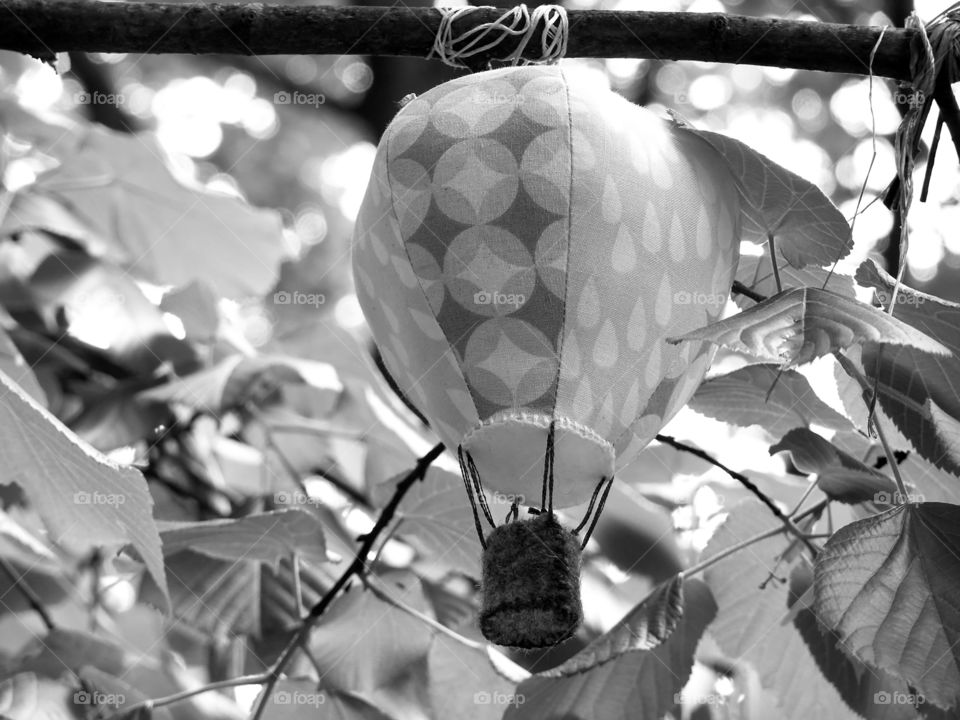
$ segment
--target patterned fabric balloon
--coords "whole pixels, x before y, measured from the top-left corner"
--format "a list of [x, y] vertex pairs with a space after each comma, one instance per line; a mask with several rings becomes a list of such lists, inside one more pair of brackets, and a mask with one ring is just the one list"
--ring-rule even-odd
[[443, 84], [405, 105], [385, 132], [356, 225], [354, 268], [359, 299], [390, 374], [449, 447], [469, 450], [485, 486], [508, 496], [539, 502], [547, 427], [555, 420], [555, 507], [585, 502], [600, 480], [631, 460], [690, 398], [708, 367], [713, 351], [697, 343], [667, 344], [665, 340], [715, 321], [726, 300], [738, 257], [739, 201], [735, 184], [722, 160], [703, 143], [612, 92], [573, 83], [558, 66], [503, 69], [475, 74]]
[[[450, 449], [457, 448], [480, 539], [484, 543], [482, 631], [494, 643], [524, 647], [542, 647], [570, 637], [582, 620], [579, 590], [581, 531], [603, 486], [596, 520], [617, 468], [629, 462], [691, 397], [712, 359], [713, 349], [697, 343], [669, 344], [665, 340], [714, 322], [725, 304], [737, 262], [740, 214], [737, 186], [720, 157], [707, 144], [609, 91], [572, 82], [559, 67], [522, 67], [480, 73], [445, 83], [404, 106], [384, 134], [355, 230], [354, 269], [358, 296], [389, 373]], [[497, 527], [484, 499], [484, 486], [514, 500], [509, 523]], [[556, 522], [552, 510], [591, 501], [583, 523], [571, 532]], [[494, 530], [484, 539], [476, 502]], [[537, 518], [520, 520], [517, 505], [530, 505]]]

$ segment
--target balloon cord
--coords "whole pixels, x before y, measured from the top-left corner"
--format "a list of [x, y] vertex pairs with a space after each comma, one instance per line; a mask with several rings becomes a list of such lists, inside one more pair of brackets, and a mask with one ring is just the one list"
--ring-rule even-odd
[[466, 451], [467, 460], [474, 486], [480, 506], [485, 517], [493, 529], [496, 529], [496, 524], [490, 511], [482, 485], [479, 472], [469, 451]]
[[608, 480], [602, 495], [601, 495], [599, 504], [594, 515], [591, 523], [585, 535], [581, 545], [581, 550], [585, 548], [592, 534], [598, 520], [602, 512], [614, 479], [612, 475]]
[[548, 511], [552, 514], [553, 510], [553, 498], [554, 478], [555, 422], [553, 419], [549, 426], [546, 451], [544, 461], [544, 473], [542, 485], [541, 512]]
[[591, 516], [597, 498], [606, 481], [606, 478], [601, 478], [601, 480], [597, 483], [590, 500], [585, 514], [581, 522], [573, 531], [574, 534], [578, 534], [586, 525]]
[[486, 550], [486, 542], [484, 537], [481, 522], [477, 510], [477, 505], [473, 493], [471, 483], [468, 479], [469, 471], [464, 458], [464, 451], [462, 446], [458, 446], [458, 457], [467, 495], [470, 502], [477, 532], [480, 543], [483, 549]]

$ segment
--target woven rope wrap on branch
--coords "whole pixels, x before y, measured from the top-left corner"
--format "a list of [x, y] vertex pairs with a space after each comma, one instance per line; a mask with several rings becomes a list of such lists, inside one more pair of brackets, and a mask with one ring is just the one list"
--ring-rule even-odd
[[[454, 67], [469, 68], [461, 60], [480, 55], [490, 58], [498, 45], [508, 38], [519, 38], [517, 45], [510, 53], [493, 59], [512, 64], [554, 64], [566, 54], [569, 31], [569, 24], [565, 8], [557, 5], [545, 5], [536, 7], [531, 14], [526, 5], [522, 4], [504, 12], [497, 20], [478, 24], [457, 34], [453, 23], [481, 10], [488, 11], [496, 8], [473, 6], [440, 9], [443, 14], [430, 57], [436, 56], [446, 64]], [[523, 58], [524, 52], [538, 31], [540, 32], [540, 58]]]

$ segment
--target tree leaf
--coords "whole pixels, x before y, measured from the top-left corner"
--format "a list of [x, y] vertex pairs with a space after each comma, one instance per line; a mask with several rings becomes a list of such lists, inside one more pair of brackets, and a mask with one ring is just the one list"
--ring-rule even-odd
[[518, 686], [515, 695], [504, 716], [504, 720], [557, 720], [631, 720], [635, 718], [661, 718], [677, 703], [677, 696], [690, 676], [694, 654], [704, 630], [716, 614], [716, 606], [705, 584], [695, 579], [686, 582], [683, 616], [668, 639], [654, 649], [628, 652], [610, 661], [570, 675], [563, 675], [556, 669], [535, 675]]
[[0, 372], [0, 379], [5, 395], [0, 407], [0, 463], [5, 469], [4, 481], [18, 483], [40, 515], [56, 543], [78, 554], [86, 554], [97, 548], [117, 549], [129, 543], [133, 546], [160, 589], [161, 609], [168, 608], [168, 597], [159, 535], [152, 516], [152, 501], [145, 480], [136, 469], [115, 464], [76, 436]]
[[[939, 467], [960, 475], [960, 452], [957, 447], [957, 424], [960, 419], [960, 400], [955, 389], [955, 378], [960, 376], [960, 305], [900, 285], [893, 313], [897, 318], [935, 339], [952, 351], [951, 355], [943, 357], [909, 347], [888, 348], [865, 347], [862, 359], [863, 368], [870, 380], [875, 382], [881, 406], [918, 452]], [[856, 279], [860, 283], [875, 290], [876, 300], [887, 306], [893, 297], [894, 279], [870, 261], [865, 261], [857, 270]]]
[[165, 553], [174, 553], [184, 549], [190, 549], [211, 557], [229, 560], [250, 560], [269, 563], [276, 571], [282, 559], [295, 553], [315, 562], [327, 562], [323, 528], [318, 518], [309, 512], [296, 509], [289, 509], [247, 516], [242, 518], [178, 523], [158, 522]]
[[[415, 484], [403, 499], [397, 514], [402, 518], [398, 534], [426, 554], [430, 559], [474, 578], [480, 578], [480, 557], [482, 550], [476, 532], [462, 477], [437, 467], [431, 467], [421, 482]], [[393, 494], [397, 482], [405, 476], [405, 471], [393, 479], [377, 486], [374, 491], [374, 503], [383, 506]], [[491, 503], [494, 517], [502, 517], [506, 510], [499, 513]]]
[[5, 720], [36, 720], [41, 717], [45, 720], [75, 720], [76, 700], [75, 690], [62, 682], [43, 678], [38, 678], [31, 672], [15, 674], [0, 682], [0, 716]]
[[816, 288], [798, 288], [788, 290], [731, 317], [714, 323], [677, 338], [668, 338], [668, 342], [677, 343], [686, 340], [704, 340], [736, 351], [750, 353], [763, 360], [781, 363], [785, 366], [801, 365], [825, 354], [857, 344], [869, 342], [893, 345], [909, 345], [931, 353], [946, 355], [950, 351], [937, 341], [875, 308], [829, 291]]
[[[777, 566], [777, 560], [790, 546], [792, 540], [781, 534], [757, 543], [714, 564], [705, 571], [705, 579], [717, 602], [717, 617], [708, 630], [730, 660], [749, 662], [758, 673], [763, 687], [772, 691], [786, 720], [850, 720], [855, 717], [845, 706], [837, 691], [823, 676], [801, 636], [789, 621], [787, 608], [788, 590], [785, 584], [771, 580], [772, 575], [780, 576], [786, 569]], [[752, 498], [734, 507], [708, 543], [702, 557], [709, 558], [753, 536], [775, 527], [776, 522], [767, 508]]]
[[780, 452], [789, 452], [797, 468], [806, 473], [818, 475], [817, 484], [831, 499], [850, 504], [877, 500], [880, 495], [892, 496], [898, 490], [893, 480], [866, 465], [811, 430], [804, 428], [797, 428], [789, 432], [777, 443], [770, 448], [770, 455]]
[[374, 706], [363, 699], [354, 695], [329, 690], [311, 678], [284, 678], [279, 680], [269, 697], [264, 712], [264, 717], [273, 720], [310, 720], [321, 717], [325, 720], [391, 720], [390, 716], [386, 715]]
[[282, 255], [281, 222], [276, 212], [253, 208], [236, 198], [188, 187], [175, 179], [164, 162], [164, 152], [152, 135], [128, 135], [90, 125], [76, 152], [64, 157], [60, 166], [38, 178], [28, 191], [42, 194], [62, 204], [106, 242], [106, 248], [86, 248], [96, 254], [105, 251], [111, 259], [160, 285], [182, 285], [196, 279], [207, 280], [220, 296], [235, 297], [264, 294], [274, 284]]
[[668, 639], [682, 618], [684, 607], [684, 588], [682, 575], [678, 574], [658, 586], [611, 629], [593, 641], [564, 663], [551, 671], [552, 674], [566, 676], [580, 673], [617, 658], [627, 652], [649, 650], [656, 648]]
[[186, 337], [199, 342], [208, 342], [214, 339], [220, 324], [220, 316], [218, 306], [219, 298], [206, 281], [199, 279], [165, 293], [159, 306], [162, 311], [174, 314], [182, 321]]
[[[325, 685], [333, 689], [358, 695], [393, 717], [403, 717], [422, 712], [422, 701], [426, 688], [427, 657], [431, 643], [432, 631], [420, 620], [378, 598], [372, 593], [356, 588], [340, 596], [332, 605], [311, 636], [309, 647]], [[384, 580], [380, 584], [393, 597], [422, 612], [427, 609], [418, 581], [411, 574], [401, 574], [399, 582]]]
[[46, 406], [47, 402], [46, 394], [40, 385], [33, 371], [26, 362], [18, 349], [4, 329], [0, 327], [0, 370], [4, 373], [14, 382], [18, 384], [23, 391], [41, 405]]
[[882, 671], [867, 666], [843, 652], [838, 635], [820, 625], [813, 608], [813, 570], [808, 564], [797, 564], [790, 575], [790, 608], [793, 615], [793, 624], [802, 637], [824, 676], [834, 685], [847, 705], [858, 714], [873, 720], [915, 720], [918, 716], [917, 711], [912, 703], [908, 702], [911, 694], [905, 682]]
[[812, 423], [834, 430], [849, 429], [850, 422], [819, 398], [804, 375], [792, 370], [779, 370], [776, 366], [762, 364], [747, 366], [727, 374], [709, 379], [700, 385], [689, 404], [692, 409], [709, 417], [740, 426], [759, 425], [775, 436], [779, 436], [796, 427], [805, 427]]
[[846, 256], [852, 248], [851, 230], [844, 217], [819, 188], [737, 140], [714, 132], [683, 128], [711, 146], [726, 162], [737, 183], [743, 201], [741, 239], [765, 245], [769, 234], [774, 235], [778, 250], [790, 264], [799, 268], [810, 264], [829, 265]]
[[[814, 266], [796, 268], [781, 259], [778, 263], [781, 284], [783, 289], [810, 287], [826, 289], [849, 298], [856, 298], [853, 277]], [[769, 257], [765, 256], [740, 256], [735, 279], [765, 298], [777, 294], [778, 290]], [[732, 296], [739, 308], [745, 309], [756, 305], [756, 301], [735, 292]]]
[[[506, 679], [496, 670], [487, 651], [457, 642], [445, 635], [437, 633], [433, 638], [428, 657], [429, 685], [431, 709], [435, 718], [469, 718], [473, 720], [501, 720], [505, 705], [509, 704], [516, 691], [516, 683]], [[489, 652], [499, 652], [490, 648]]]
[[[896, 302], [893, 313], [895, 317], [928, 335], [941, 343], [954, 353], [960, 354], [960, 305], [913, 289], [901, 284], [898, 289]], [[879, 267], [874, 261], [867, 259], [857, 269], [855, 276], [857, 283], [875, 290], [874, 298], [883, 308], [887, 308], [893, 297], [895, 279]]]
[[847, 650], [869, 666], [880, 668], [905, 680], [930, 702], [945, 709], [960, 703], [960, 608], [955, 600], [960, 594], [960, 507], [943, 503], [906, 504], [879, 515], [849, 524], [833, 535], [816, 561], [814, 609], [824, 625], [838, 634]]

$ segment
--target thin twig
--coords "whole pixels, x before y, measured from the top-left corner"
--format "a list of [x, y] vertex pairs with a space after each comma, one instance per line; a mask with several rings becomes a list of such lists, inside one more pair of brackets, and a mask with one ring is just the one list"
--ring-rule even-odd
[[26, 580], [24, 575], [18, 576], [16, 570], [5, 557], [0, 556], [0, 567], [10, 579], [12, 586], [16, 588], [24, 597], [29, 605], [39, 616], [48, 631], [52, 631], [56, 629], [56, 625], [42, 601], [35, 591], [30, 587]]
[[353, 576], [361, 573], [365, 570], [368, 556], [378, 537], [390, 522], [403, 498], [412, 486], [423, 478], [430, 466], [444, 452], [444, 444], [437, 444], [425, 455], [419, 459], [415, 467], [402, 479], [398, 482], [393, 496], [381, 512], [376, 523], [370, 532], [363, 536], [363, 541], [353, 561], [321, 599], [314, 605], [284, 649], [280, 656], [268, 671], [264, 686], [250, 720], [260, 720], [267, 705], [267, 699], [289, 662], [305, 641], [316, 622]]
[[[757, 534], [741, 542], [729, 547], [683, 571], [678, 574], [685, 579], [706, 569], [729, 556], [765, 539], [772, 537], [785, 531], [785, 527], [778, 527]], [[798, 521], [821, 510], [828, 505], [829, 500], [824, 500], [794, 519]]]
[[659, 434], [655, 438], [660, 442], [681, 451], [690, 453], [717, 467], [739, 482], [758, 498], [784, 525], [787, 529], [806, 545], [811, 552], [816, 556], [819, 550], [795, 524], [792, 520], [781, 511], [779, 507], [746, 476], [730, 468], [701, 449], [677, 440], [670, 436]]
[[149, 711], [155, 708], [171, 705], [201, 694], [213, 691], [245, 685], [253, 685], [265, 683], [268, 679], [269, 670], [253, 675], [243, 676], [217, 681], [159, 698], [143, 701], [130, 705], [119, 707], [108, 717], [133, 717], [141, 710]]
[[775, 240], [773, 233], [768, 233], [768, 244], [772, 269], [775, 282], [778, 294], [783, 292], [782, 284], [777, 260]]
[[376, 597], [419, 620], [431, 628], [446, 635], [457, 642], [467, 647], [478, 650], [485, 650], [487, 644], [473, 641], [463, 636], [416, 609], [389, 594], [387, 590], [379, 586], [379, 581], [371, 575], [364, 579], [365, 585]]
[[[906, 501], [908, 495], [904, 481], [900, 472], [899, 464], [888, 442], [881, 425], [877, 420], [874, 413], [870, 412], [868, 416], [868, 421], [876, 433], [884, 450], [887, 460], [902, 498]], [[860, 384], [863, 398], [868, 410], [875, 405], [877, 398], [869, 381], [860, 371], [853, 362], [839, 351], [834, 351], [834, 355], [846, 373]]]

